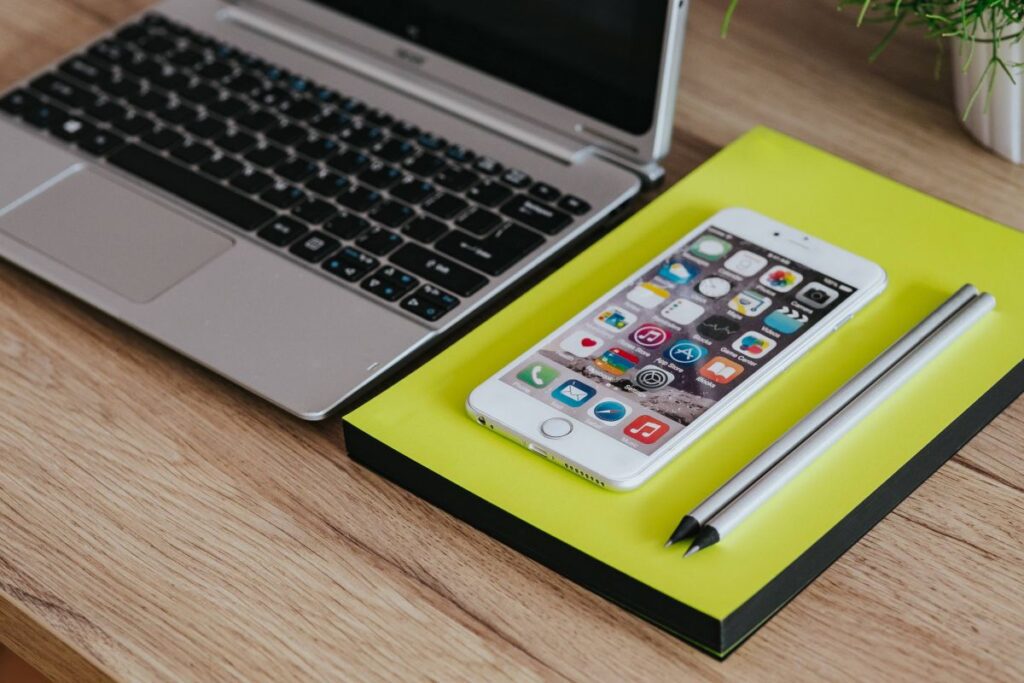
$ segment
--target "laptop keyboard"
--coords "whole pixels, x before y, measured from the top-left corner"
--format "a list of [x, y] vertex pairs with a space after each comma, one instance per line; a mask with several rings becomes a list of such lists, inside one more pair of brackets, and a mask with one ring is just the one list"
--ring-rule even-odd
[[149, 14], [0, 99], [1, 110], [194, 205], [277, 250], [428, 321], [436, 321], [568, 226], [591, 208], [587, 202], [428, 131], [155, 14]]

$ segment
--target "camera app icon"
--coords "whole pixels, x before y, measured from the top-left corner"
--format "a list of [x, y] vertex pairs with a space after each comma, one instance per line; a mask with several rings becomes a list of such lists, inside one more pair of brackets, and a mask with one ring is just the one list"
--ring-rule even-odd
[[838, 291], [818, 282], [812, 282], [801, 289], [796, 296], [797, 300], [815, 309], [824, 309], [833, 303], [839, 296]]

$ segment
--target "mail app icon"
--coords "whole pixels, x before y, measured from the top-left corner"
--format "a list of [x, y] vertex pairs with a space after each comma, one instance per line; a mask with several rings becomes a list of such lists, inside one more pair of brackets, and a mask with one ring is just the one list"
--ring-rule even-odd
[[580, 407], [596, 394], [596, 390], [588, 385], [578, 380], [573, 379], [565, 382], [560, 385], [554, 390], [553, 395], [556, 399], [563, 403], [572, 407]]

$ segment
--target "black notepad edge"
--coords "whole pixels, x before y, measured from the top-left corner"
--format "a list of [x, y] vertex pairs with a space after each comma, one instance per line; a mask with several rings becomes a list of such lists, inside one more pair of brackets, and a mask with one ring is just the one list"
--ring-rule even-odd
[[958, 451], [1024, 391], [1024, 361], [1020, 362], [921, 450], [764, 587], [723, 620], [708, 615], [657, 590], [541, 530], [454, 483], [344, 420], [344, 431], [349, 457], [438, 507], [589, 590], [720, 659], [724, 659], [841, 556]]

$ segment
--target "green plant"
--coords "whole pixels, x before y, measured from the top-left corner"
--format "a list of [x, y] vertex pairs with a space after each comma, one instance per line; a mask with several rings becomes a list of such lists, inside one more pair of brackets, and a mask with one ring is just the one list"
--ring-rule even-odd
[[[1024, 0], [837, 0], [837, 9], [842, 10], [851, 6], [859, 8], [857, 27], [867, 23], [891, 23], [888, 31], [869, 56], [870, 62], [878, 59], [897, 32], [905, 25], [917, 27], [936, 40], [939, 47], [936, 64], [936, 76], [938, 76], [942, 54], [942, 38], [960, 39], [962, 52], [961, 67], [965, 72], [975, 59], [975, 48], [978, 43], [992, 44], [992, 53], [962, 113], [965, 119], [983, 89], [990, 93], [997, 77], [1004, 75], [1015, 83], [1014, 71], [1019, 71], [1024, 64], [1006, 61], [999, 49], [1001, 45], [1020, 41], [1024, 36]], [[739, 0], [730, 0], [722, 25], [722, 34], [724, 38]]]

